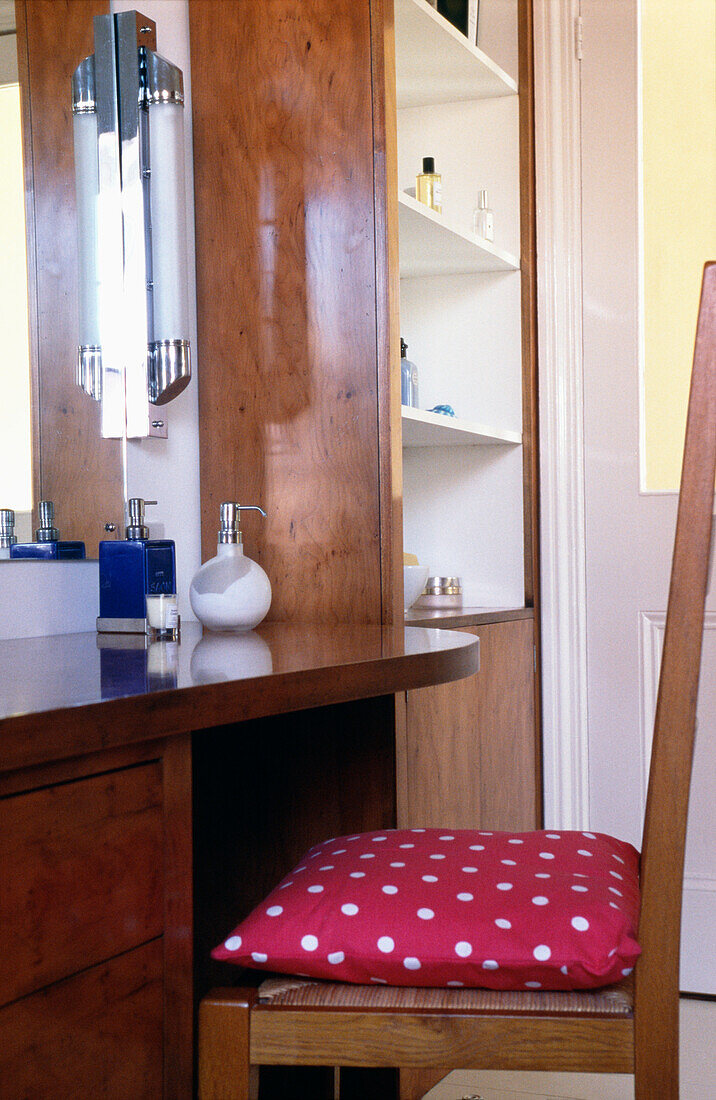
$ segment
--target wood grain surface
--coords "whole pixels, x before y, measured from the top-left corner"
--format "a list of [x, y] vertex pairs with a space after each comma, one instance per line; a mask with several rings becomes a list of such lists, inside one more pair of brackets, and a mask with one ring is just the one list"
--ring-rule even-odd
[[462, 632], [480, 637], [480, 672], [457, 683], [438, 685], [408, 692], [405, 737], [406, 766], [403, 826], [524, 830], [538, 827], [538, 764], [533, 705], [534, 675], [533, 621], [529, 618], [462, 628]]
[[693, 363], [675, 541], [652, 748], [641, 863], [642, 904], [638, 937], [643, 953], [635, 969], [637, 1100], [649, 1100], [652, 1096], [677, 1097], [679, 1085], [679, 991], [680, 937], [684, 859], [706, 597], [710, 573], [716, 455], [716, 261], [705, 265]]
[[537, 265], [534, 112], [534, 20], [531, 0], [517, 3], [518, 37], [519, 148], [520, 175], [519, 188], [520, 219], [522, 366], [522, 414], [524, 568], [525, 602], [539, 611], [539, 423], [538, 396]]
[[194, 1053], [193, 927], [193, 835], [191, 735], [170, 739], [165, 745], [162, 757], [163, 845], [161, 856], [164, 889], [163, 902], [164, 1049], [164, 1081], [165, 1095], [176, 1100], [189, 1100], [193, 1094], [192, 1086]]
[[537, 297], [537, 223], [535, 145], [534, 61], [534, 14], [532, 0], [526, 0], [517, 4], [520, 177], [520, 235], [522, 347], [523, 505], [525, 603], [534, 607], [535, 621], [534, 639], [535, 651], [533, 702], [535, 730], [537, 813], [539, 823], [543, 818], [541, 672], [540, 489], [539, 426], [538, 302]]
[[85, 539], [88, 556], [96, 557], [98, 539], [104, 537], [103, 524], [109, 521], [122, 525], [124, 515], [120, 441], [101, 439], [99, 405], [80, 390], [75, 381], [78, 336], [77, 241], [73, 141], [70, 80], [81, 59], [94, 51], [92, 16], [108, 12], [108, 0], [18, 0], [18, 30], [25, 32], [18, 45], [29, 87], [23, 90], [23, 113], [31, 311], [37, 331], [31, 334], [31, 353], [36, 357], [34, 399], [35, 459], [40, 461], [34, 482], [44, 498], [56, 502], [56, 523], [64, 539]]
[[378, 350], [378, 402], [380, 511], [383, 623], [401, 622], [403, 617], [402, 433], [400, 383], [399, 268], [398, 243], [397, 130], [394, 12], [393, 0], [371, 0], [371, 47], [373, 116], [376, 264], [376, 311]]
[[588, 1063], [591, 1072], [629, 1073], [633, 1071], [633, 1051], [630, 1046], [634, 1022], [629, 1018], [614, 1020], [546, 1016], [539, 1018], [462, 1015], [415, 1014], [384, 1010], [376, 1012], [284, 1010], [258, 1006], [251, 1016], [251, 1060], [256, 1063], [354, 1065], [472, 1068], [485, 1069], [520, 1069], [568, 1072]]
[[535, 726], [534, 705], [534, 623], [526, 620], [480, 627], [481, 652], [484, 656], [479, 682], [479, 752], [480, 812], [481, 826], [488, 829], [519, 831], [540, 828], [540, 747]]
[[[249, 719], [392, 693], [470, 674], [477, 666], [476, 646], [452, 631], [425, 637], [408, 629], [356, 624], [352, 627], [264, 623], [248, 641], [260, 648], [259, 668], [243, 664], [242, 653], [246, 638], [223, 636], [222, 660], [228, 661], [228, 672], [218, 662], [214, 674], [197, 662], [196, 654], [205, 640], [198, 624], [186, 624], [177, 653], [177, 687], [150, 689], [128, 677], [123, 697], [103, 699], [99, 672], [90, 662], [97, 659], [96, 634], [15, 640], [0, 645], [0, 773], [96, 752]], [[47, 678], [48, 661], [58, 670], [71, 666], [78, 671], [74, 678]], [[78, 657], [84, 654], [88, 665], [84, 680]], [[128, 672], [136, 666], [129, 660]]]
[[0, 935], [4, 947], [0, 957], [0, 1005], [158, 936], [163, 928], [161, 900], [163, 890], [160, 768], [156, 763], [50, 787], [0, 800]]
[[266, 521], [248, 512], [245, 525], [246, 552], [263, 564], [274, 586], [270, 618], [286, 621], [382, 621], [381, 576], [375, 225], [370, 17], [368, 0], [242, 0], [242, 4], [195, 0], [190, 5], [195, 176], [202, 527], [204, 556], [213, 555], [219, 503], [227, 499], [264, 506]]
[[160, 938], [0, 1009], [0, 1094], [32, 1100], [71, 1100], [100, 1097], [110, 1100], [162, 1097], [162, 944]]
[[252, 1087], [249, 1059], [249, 1033], [250, 1009], [256, 995], [254, 991], [250, 991], [249, 995], [241, 997], [223, 993], [215, 998], [208, 996], [202, 1001], [199, 1017], [200, 1049], [198, 1074], [199, 1078], [199, 1097], [220, 1096], [224, 1091], [224, 1081], [231, 1080], [235, 1097], [256, 1100], [258, 1093], [258, 1067], [254, 1076], [255, 1080]]

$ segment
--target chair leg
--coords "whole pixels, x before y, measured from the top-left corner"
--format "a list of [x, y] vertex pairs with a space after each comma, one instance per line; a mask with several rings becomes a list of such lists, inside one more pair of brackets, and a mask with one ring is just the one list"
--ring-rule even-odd
[[400, 1100], [421, 1100], [426, 1093], [447, 1076], [450, 1070], [445, 1068], [424, 1068], [418, 1069], [400, 1068], [400, 1085], [399, 1092]]
[[679, 1100], [679, 1004], [678, 995], [665, 995], [654, 1009], [649, 1005], [637, 1013], [635, 1041], [635, 1100], [652, 1100], [657, 1097], [661, 1100]]
[[258, 1068], [250, 1066], [250, 1010], [256, 998], [256, 990], [246, 989], [214, 991], [202, 1000], [199, 1013], [199, 1100], [255, 1100], [258, 1095]]

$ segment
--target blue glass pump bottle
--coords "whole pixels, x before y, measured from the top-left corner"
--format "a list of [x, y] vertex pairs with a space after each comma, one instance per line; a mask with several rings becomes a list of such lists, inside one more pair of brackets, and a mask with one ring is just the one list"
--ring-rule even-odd
[[52, 501], [44, 500], [39, 502], [40, 525], [35, 533], [35, 541], [30, 543], [16, 543], [10, 547], [10, 558], [16, 558], [50, 560], [74, 560], [85, 559], [85, 542], [61, 540], [59, 532], [54, 523], [54, 505]]
[[145, 503], [143, 498], [131, 498], [128, 503], [129, 520], [123, 540], [104, 540], [99, 542], [99, 564], [100, 612], [97, 622], [97, 631], [103, 633], [145, 633], [147, 629], [146, 596], [176, 593], [175, 543], [171, 540], [149, 540], [149, 528], [145, 525]]

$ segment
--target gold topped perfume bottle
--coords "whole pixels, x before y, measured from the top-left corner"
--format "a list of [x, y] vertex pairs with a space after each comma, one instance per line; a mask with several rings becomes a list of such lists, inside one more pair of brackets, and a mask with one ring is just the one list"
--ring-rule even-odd
[[424, 157], [422, 171], [416, 178], [416, 199], [438, 213], [442, 213], [442, 176], [435, 171], [434, 157]]

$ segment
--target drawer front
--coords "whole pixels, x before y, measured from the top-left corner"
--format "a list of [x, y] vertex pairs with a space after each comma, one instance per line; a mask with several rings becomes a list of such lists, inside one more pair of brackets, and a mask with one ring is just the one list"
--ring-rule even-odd
[[161, 766], [155, 762], [0, 799], [0, 944], [0, 1006], [160, 935], [163, 928], [162, 814]]
[[162, 976], [162, 939], [157, 940], [0, 1009], [0, 1096], [28, 1100], [88, 1100], [101, 1097], [107, 1100], [156, 1100], [162, 1096], [163, 989]]

